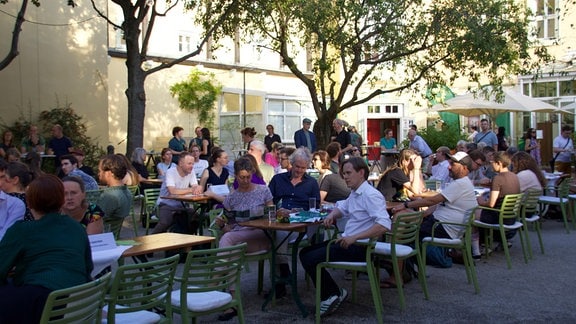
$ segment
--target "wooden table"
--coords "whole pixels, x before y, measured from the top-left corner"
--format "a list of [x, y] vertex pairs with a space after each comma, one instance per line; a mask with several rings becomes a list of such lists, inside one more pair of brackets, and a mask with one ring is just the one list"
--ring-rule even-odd
[[162, 185], [163, 181], [162, 179], [155, 179], [150, 178], [146, 179], [140, 180], [140, 184], [141, 183], [147, 184], [160, 187]]
[[165, 233], [161, 233], [135, 237], [132, 239], [137, 243], [122, 254], [123, 257], [131, 257], [145, 255], [149, 253], [179, 249], [184, 249], [188, 251], [194, 246], [200, 245], [213, 242], [215, 239], [214, 237], [183, 234], [167, 232]]
[[168, 199], [180, 201], [184, 203], [208, 203], [209, 199], [206, 195], [202, 194], [185, 194], [183, 195], [175, 195], [161, 196], [162, 199]]
[[[272, 247], [271, 268], [275, 269], [276, 256], [278, 248], [290, 237], [290, 235], [286, 236], [281, 242], [276, 242], [273, 233], [275, 231], [285, 231], [298, 233], [298, 236], [293, 245], [292, 252], [292, 264], [291, 275], [283, 282], [290, 285], [292, 290], [292, 297], [299, 308], [304, 318], [308, 315], [308, 310], [303, 304], [298, 293], [297, 285], [298, 253], [298, 247], [304, 236], [309, 226], [317, 225], [320, 223], [287, 223], [271, 222], [266, 218], [265, 218], [238, 223], [242, 226], [257, 228], [262, 229], [270, 241]], [[271, 276], [271, 289], [266, 300], [265, 301], [262, 306], [263, 311], [275, 295], [276, 280], [279, 279], [276, 274]]]

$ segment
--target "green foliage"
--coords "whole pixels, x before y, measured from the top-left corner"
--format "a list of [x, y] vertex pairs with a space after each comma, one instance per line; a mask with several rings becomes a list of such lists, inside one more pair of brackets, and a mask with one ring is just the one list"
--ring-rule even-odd
[[64, 135], [71, 139], [75, 148], [81, 148], [85, 153], [85, 157], [84, 164], [94, 167], [97, 163], [101, 156], [105, 154], [104, 149], [98, 145], [98, 143], [86, 135], [87, 128], [81, 117], [71, 108], [71, 103], [66, 103], [63, 108], [57, 103], [57, 107], [49, 110], [42, 111], [39, 115], [37, 121], [17, 121], [12, 126], [4, 125], [5, 127], [13, 132], [15, 138], [14, 143], [20, 143], [22, 138], [26, 136], [31, 124], [37, 125], [42, 136], [48, 141], [52, 137], [51, 132], [53, 125], [58, 124], [62, 126], [64, 131]]
[[428, 126], [427, 128], [418, 130], [418, 134], [425, 140], [434, 153], [438, 147], [442, 146], [446, 146], [452, 149], [456, 148], [456, 145], [459, 140], [466, 140], [466, 134], [464, 134], [456, 127], [450, 127], [450, 125], [444, 124], [440, 130], [433, 126]]
[[181, 109], [191, 112], [196, 112], [200, 123], [204, 124], [208, 129], [213, 129], [215, 117], [214, 110], [214, 105], [222, 91], [222, 87], [215, 79], [214, 74], [199, 71], [195, 68], [189, 76], [187, 80], [175, 84], [170, 87], [170, 93], [178, 99]]

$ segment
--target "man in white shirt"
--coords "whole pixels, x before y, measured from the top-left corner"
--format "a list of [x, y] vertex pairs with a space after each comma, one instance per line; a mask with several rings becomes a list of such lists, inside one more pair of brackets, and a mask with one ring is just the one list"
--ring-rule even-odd
[[572, 138], [572, 131], [573, 131], [571, 126], [566, 125], [561, 128], [561, 134], [554, 139], [553, 144], [553, 152], [555, 159], [554, 166], [555, 170], [566, 174], [571, 174], [571, 157], [573, 153], [574, 149]]
[[[341, 238], [334, 244], [330, 245], [330, 261], [341, 261], [360, 262], [365, 261], [365, 247], [353, 244], [357, 240], [381, 236], [391, 228], [391, 221], [386, 209], [386, 203], [382, 194], [367, 182], [369, 171], [367, 164], [361, 157], [353, 157], [342, 162], [341, 166], [343, 178], [352, 191], [346, 200], [338, 202], [335, 209], [324, 219], [324, 226], [333, 226], [338, 218], [349, 217]], [[316, 266], [320, 263], [326, 261], [326, 251], [328, 241], [318, 244], [301, 249], [300, 258], [302, 265], [307, 273], [312, 279], [315, 285], [321, 285], [321, 316], [327, 315], [334, 312], [347, 296], [347, 290], [339, 288], [328, 272], [324, 269], [322, 275], [322, 282], [316, 282]]]
[[179, 159], [177, 168], [171, 168], [167, 170], [165, 179], [161, 186], [160, 197], [157, 203], [159, 207], [159, 222], [154, 229], [154, 233], [161, 233], [167, 231], [170, 226], [174, 223], [174, 213], [185, 209], [181, 202], [177, 200], [161, 198], [161, 197], [171, 195], [198, 194], [202, 193], [202, 189], [198, 184], [197, 178], [193, 171], [194, 158], [190, 152], [182, 152]]
[[[436, 180], [441, 181], [443, 188], [451, 179], [449, 173], [449, 164], [447, 155], [450, 153], [450, 149], [446, 146], [442, 146], [437, 149], [436, 154], [432, 154], [429, 158], [430, 159], [426, 173], [429, 177], [430, 180]], [[436, 161], [436, 164], [433, 162]]]

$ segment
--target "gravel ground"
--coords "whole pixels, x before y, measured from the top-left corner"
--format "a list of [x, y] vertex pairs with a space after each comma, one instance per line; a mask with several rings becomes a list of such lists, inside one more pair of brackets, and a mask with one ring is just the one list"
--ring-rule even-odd
[[[456, 264], [447, 269], [427, 268], [427, 280], [430, 296], [429, 300], [425, 299], [419, 284], [416, 279], [405, 286], [406, 310], [400, 311], [398, 296], [396, 289], [381, 289], [385, 322], [440, 323], [524, 323], [569, 322], [576, 321], [576, 314], [573, 310], [576, 293], [576, 254], [573, 249], [576, 245], [576, 231], [566, 234], [563, 224], [554, 220], [547, 220], [542, 223], [545, 249], [545, 254], [540, 253], [536, 233], [530, 232], [534, 256], [528, 264], [524, 263], [519, 237], [512, 239], [512, 269], [507, 269], [504, 252], [495, 251], [488, 259], [484, 258], [476, 263], [481, 294], [475, 294], [472, 285], [467, 283], [464, 266]], [[250, 271], [242, 274], [242, 294], [246, 323], [313, 323], [314, 287], [307, 287], [302, 268], [298, 268], [299, 290], [303, 303], [310, 311], [308, 318], [303, 318], [290, 296], [277, 301], [275, 306], [269, 305], [265, 311], [260, 310], [264, 298], [256, 293], [257, 264], [250, 264]], [[341, 305], [337, 312], [323, 319], [324, 323], [376, 323], [375, 312], [366, 276], [361, 276], [357, 287], [358, 297], [356, 302], [352, 302], [351, 297]], [[332, 271], [335, 280], [351, 292], [351, 281], [344, 280], [343, 271]], [[127, 217], [121, 237], [127, 238], [133, 236], [132, 225]], [[200, 317], [199, 323], [219, 323], [214, 315]], [[174, 323], [181, 323], [179, 315], [174, 315]], [[268, 277], [265, 275], [265, 290], [269, 287]], [[236, 318], [228, 323], [238, 322]], [[387, 277], [383, 270], [382, 277]]]

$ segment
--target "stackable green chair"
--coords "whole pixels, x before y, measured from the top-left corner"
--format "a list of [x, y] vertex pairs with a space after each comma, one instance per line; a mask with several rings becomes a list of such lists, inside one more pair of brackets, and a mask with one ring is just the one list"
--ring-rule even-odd
[[80, 285], [64, 289], [52, 291], [49, 295], [46, 301], [40, 321], [40, 324], [87, 323], [100, 323], [102, 316], [102, 307], [104, 303], [104, 298], [112, 274], [108, 273], [103, 276], [93, 281]]
[[144, 190], [144, 199], [142, 203], [144, 204], [144, 214], [141, 216], [145, 217], [143, 224], [146, 230], [146, 236], [149, 233], [150, 225], [152, 222], [152, 215], [158, 215], [157, 201], [160, 194], [160, 188], [149, 188]]
[[[523, 224], [517, 220], [520, 218], [521, 210], [521, 206], [523, 199], [523, 194], [510, 194], [505, 196], [500, 209], [497, 209], [484, 206], [477, 206], [481, 209], [490, 210], [499, 212], [499, 224], [493, 224], [485, 223], [479, 220], [474, 220], [474, 226], [488, 230], [488, 232], [485, 236], [485, 245], [486, 249], [491, 250], [493, 241], [493, 231], [497, 230], [500, 235], [501, 241], [506, 257], [508, 269], [511, 269], [511, 262], [509, 250], [506, 237], [506, 231], [513, 230], [522, 230]], [[525, 261], [527, 264], [527, 256], [526, 249], [524, 245], [524, 236], [520, 234], [521, 243]], [[514, 219], [516, 223], [509, 225], [505, 225], [504, 221], [508, 219]], [[485, 256], [489, 256], [487, 252]]]
[[[568, 180], [564, 179], [560, 182], [557, 188], [557, 196], [551, 196], [543, 195], [539, 197], [538, 203], [542, 206], [541, 211], [547, 206], [559, 206], [561, 210], [562, 215], [566, 231], [566, 233], [569, 233], [568, 215], [571, 211], [569, 207], [570, 203], [569, 193], [570, 191], [570, 185]], [[572, 222], [575, 223], [575, 218], [572, 216]]]
[[[183, 270], [182, 277], [176, 277], [175, 281], [180, 282], [180, 288], [172, 292], [171, 299], [173, 312], [181, 314], [182, 323], [196, 323], [198, 316], [220, 312], [233, 307], [237, 310], [239, 323], [245, 323], [242, 302], [242, 293], [240, 285], [241, 270], [245, 261], [244, 257], [246, 248], [246, 242], [232, 247], [201, 250], [194, 250], [189, 252]], [[229, 293], [230, 286], [234, 286], [235, 295]]]
[[[174, 275], [178, 265], [179, 259], [179, 254], [172, 257], [153, 261], [120, 266], [116, 272], [106, 299], [107, 305], [103, 308], [107, 313], [107, 323], [148, 323], [171, 322], [172, 316], [171, 294], [173, 285]], [[150, 310], [157, 309], [164, 311], [165, 316], [162, 316], [156, 312]]]
[[[479, 288], [475, 266], [472, 256], [471, 247], [472, 225], [475, 218], [475, 214], [476, 208], [473, 208], [468, 214], [464, 223], [442, 222], [438, 221], [433, 225], [431, 237], [426, 237], [422, 239], [422, 258], [425, 263], [427, 247], [429, 245], [453, 249], [458, 249], [462, 251], [463, 257], [468, 283], [473, 283], [475, 289], [475, 293], [479, 293]], [[463, 237], [455, 239], [443, 238], [438, 238], [434, 236], [435, 230], [440, 224], [451, 225], [462, 227], [464, 230]], [[425, 271], [427, 267], [423, 267], [420, 271], [422, 272], [424, 277], [426, 276]]]
[[521, 215], [521, 220], [523, 224], [523, 228], [522, 233], [525, 237], [525, 242], [528, 254], [530, 259], [533, 257], [532, 248], [529, 236], [528, 229], [529, 229], [528, 224], [532, 224], [534, 229], [537, 234], [539, 241], [541, 252], [544, 255], [544, 247], [542, 237], [540, 222], [539, 209], [538, 202], [542, 192], [541, 190], [530, 189], [525, 192], [524, 196], [524, 200], [522, 204]]
[[127, 187], [132, 194], [133, 196], [133, 200], [130, 209], [130, 215], [132, 219], [133, 226], [134, 236], [138, 236], [138, 224], [136, 220], [136, 215], [134, 207], [134, 202], [139, 201], [141, 201], [143, 197], [144, 196], [140, 194], [139, 186], [135, 185], [136, 186], [127, 186]]
[[420, 252], [419, 235], [420, 225], [422, 221], [422, 212], [411, 212], [396, 215], [392, 227], [392, 231], [386, 233], [385, 237], [387, 242], [376, 242], [375, 255], [379, 258], [390, 260], [392, 264], [399, 297], [400, 301], [401, 309], [405, 310], [405, 298], [403, 288], [402, 272], [399, 267], [399, 262], [412, 257], [416, 258], [418, 269], [418, 279], [426, 299], [429, 299], [426, 280], [423, 270], [426, 262], [422, 260], [422, 255]]
[[[246, 253], [245, 258], [246, 263], [245, 266], [247, 272], [251, 271], [247, 263], [255, 261], [258, 262], [258, 270], [257, 291], [259, 295], [263, 290], [264, 272], [264, 265], [265, 261], [268, 261], [270, 265], [270, 276], [274, 275], [271, 265], [272, 251], [269, 249], [250, 253]], [[215, 224], [215, 218], [223, 214], [223, 208], [210, 210], [208, 213], [210, 221], [209, 232], [216, 238], [213, 242], [213, 247], [218, 247], [218, 243], [222, 235], [221, 231]]]

